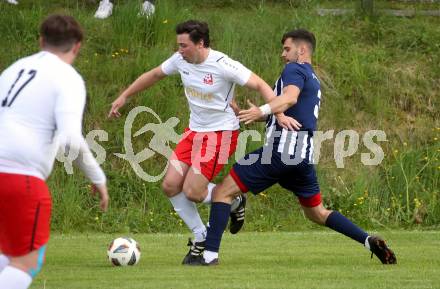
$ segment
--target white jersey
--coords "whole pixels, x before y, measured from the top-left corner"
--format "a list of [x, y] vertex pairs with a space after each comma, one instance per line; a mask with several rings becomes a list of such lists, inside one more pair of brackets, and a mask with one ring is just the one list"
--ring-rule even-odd
[[203, 63], [197, 64], [191, 64], [184, 60], [180, 53], [177, 52], [164, 62], [161, 66], [162, 71], [168, 75], [180, 73], [186, 96], [189, 103], [190, 111], [190, 117], [189, 128], [194, 131], [203, 132], [210, 131], [231, 130], [235, 130], [239, 128], [239, 122], [232, 109], [229, 104], [234, 97], [234, 92], [235, 84], [245, 85], [249, 79], [252, 72], [240, 63], [233, 60], [223, 53], [210, 49], [207, 59]]
[[105, 176], [90, 151], [82, 135], [82, 118], [86, 97], [86, 92], [83, 79], [72, 66], [64, 62], [57, 56], [45, 51], [38, 53], [19, 60], [4, 71], [0, 77], [0, 172], [28, 175], [34, 176], [44, 180], [50, 175], [58, 149], [68, 147], [72, 150], [76, 150], [78, 158], [74, 161], [95, 184], [105, 184]]

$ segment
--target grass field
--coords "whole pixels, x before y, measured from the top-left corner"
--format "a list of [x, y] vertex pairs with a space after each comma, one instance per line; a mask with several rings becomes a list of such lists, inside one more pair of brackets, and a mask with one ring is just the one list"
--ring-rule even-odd
[[[393, 231], [388, 228], [440, 230], [440, 65], [440, 17], [423, 17], [399, 18], [382, 15], [367, 17], [357, 14], [334, 17], [317, 17], [316, 8], [352, 8], [361, 1], [277, 0], [158, 0], [156, 15], [149, 19], [137, 16], [141, 0], [115, 0], [114, 15], [103, 21], [95, 19], [96, 0], [21, 0], [17, 7], [0, 0], [0, 37], [6, 45], [0, 45], [0, 72], [17, 59], [37, 51], [38, 24], [50, 13], [65, 13], [75, 16], [83, 25], [87, 36], [75, 66], [87, 83], [88, 101], [84, 125], [84, 135], [99, 128], [108, 132], [108, 140], [98, 141], [106, 150], [108, 156], [102, 165], [108, 177], [111, 200], [109, 213], [102, 215], [88, 193], [88, 183], [83, 177], [67, 175], [58, 162], [49, 181], [54, 203], [52, 226], [54, 233], [49, 244], [46, 266], [30, 288], [66, 289], [85, 288], [278, 288], [440, 288], [440, 231]], [[320, 131], [354, 129], [362, 137], [367, 130], [384, 130], [388, 140], [380, 144], [386, 156], [379, 166], [371, 167], [361, 164], [361, 153], [368, 152], [362, 143], [356, 153], [345, 159], [345, 169], [335, 167], [334, 140], [323, 144], [318, 173], [325, 206], [338, 210], [362, 227], [380, 230], [397, 254], [398, 266], [385, 266], [354, 241], [305, 221], [292, 195], [276, 186], [256, 197], [249, 198], [245, 231], [238, 236], [225, 235], [219, 266], [214, 268], [185, 268], [180, 263], [187, 250], [185, 246], [189, 234], [162, 193], [160, 182], [144, 183], [134, 172], [128, 163], [116, 157], [113, 153], [124, 153], [123, 128], [125, 116], [135, 106], [148, 106], [160, 114], [162, 120], [177, 116], [181, 121], [178, 126], [180, 133], [188, 124], [188, 111], [179, 78], [173, 77], [163, 81], [131, 101], [123, 111], [124, 118], [110, 121], [106, 117], [111, 103], [123, 89], [141, 73], [162, 63], [176, 49], [174, 25], [191, 17], [209, 22], [213, 48], [224, 52], [243, 63], [272, 85], [283, 67], [279, 58], [281, 34], [298, 26], [309, 29], [317, 35], [319, 44], [313, 62], [322, 81], [323, 101], [319, 123]], [[142, 257], [138, 266], [127, 268], [112, 267], [106, 258], [106, 247], [112, 239], [125, 234], [133, 236], [141, 245]], [[408, 9], [440, 9], [440, 2], [415, 4], [411, 1], [374, 1], [379, 8]], [[167, 159], [157, 155], [143, 164], [144, 169], [160, 173]], [[244, 104], [246, 99], [262, 104], [258, 95], [237, 88], [238, 103]], [[144, 148], [151, 138], [150, 134], [132, 140], [137, 152]], [[154, 121], [142, 115], [135, 127]], [[205, 220], [210, 207], [200, 206], [202, 216]], [[249, 143], [248, 151], [256, 148], [260, 143]], [[263, 129], [258, 124], [241, 129]], [[215, 181], [220, 181], [226, 172], [226, 168]]]
[[[334, 154], [335, 140], [324, 141], [317, 170], [325, 206], [342, 212], [363, 227], [414, 228], [440, 228], [440, 121], [438, 117], [440, 104], [440, 50], [439, 17], [421, 17], [403, 18], [380, 15], [370, 18], [355, 14], [338, 17], [318, 17], [316, 8], [352, 8], [361, 1], [275, 0], [260, 1], [214, 0], [159, 0], [154, 18], [137, 17], [141, 0], [115, 1], [114, 15], [104, 21], [93, 18], [97, 4], [92, 0], [22, 0], [17, 7], [0, 0], [0, 38], [9, 45], [0, 46], [0, 71], [17, 59], [37, 51], [38, 24], [50, 13], [67, 13], [77, 18], [84, 27], [86, 38], [75, 67], [84, 77], [88, 91], [88, 103], [85, 117], [84, 134], [100, 129], [108, 132], [108, 139], [98, 141], [107, 153], [103, 168], [107, 175], [111, 200], [109, 213], [102, 216], [88, 194], [88, 183], [79, 173], [69, 177], [58, 162], [49, 181], [54, 200], [53, 229], [59, 232], [92, 231], [108, 232], [173, 233], [184, 232], [161, 188], [160, 181], [147, 183], [137, 176], [128, 162], [117, 157], [113, 153], [124, 153], [123, 128], [127, 113], [136, 106], [148, 106], [159, 114], [163, 121], [175, 116], [181, 120], [176, 131], [181, 133], [188, 123], [188, 111], [179, 77], [170, 77], [137, 96], [121, 111], [124, 116], [118, 120], [110, 120], [106, 117], [111, 103], [125, 87], [141, 73], [162, 63], [176, 48], [174, 28], [177, 23], [192, 18], [204, 20], [210, 24], [212, 46], [238, 60], [272, 84], [279, 75], [283, 66], [280, 60], [280, 38], [283, 33], [293, 28], [304, 27], [314, 32], [319, 40], [313, 63], [322, 82], [323, 100], [319, 116], [319, 131], [334, 130], [335, 135], [344, 130], [356, 130], [361, 138], [358, 152], [345, 159], [345, 168], [336, 168]], [[279, 231], [306, 230], [301, 214], [291, 214], [293, 201], [290, 193], [275, 186], [260, 196], [251, 200], [246, 231]], [[387, 142], [379, 142], [384, 152], [384, 159], [379, 166], [364, 166], [360, 154], [369, 152], [361, 141], [368, 130], [383, 130], [387, 136]], [[412, 2], [375, 1], [379, 8], [439, 9], [440, 2], [416, 4]], [[158, 153], [143, 163], [142, 167], [150, 173], [159, 174], [168, 160]], [[246, 104], [246, 98], [262, 105], [261, 97], [238, 87], [236, 96], [239, 103]], [[136, 154], [147, 146], [153, 134], [149, 133], [132, 139]], [[133, 131], [155, 120], [146, 113], [137, 118]], [[248, 142], [248, 152], [259, 147], [261, 142]], [[219, 182], [227, 172], [231, 162], [214, 181]], [[262, 124], [241, 127], [263, 131]], [[209, 207], [201, 206], [202, 215], [207, 215]]]
[[284, 233], [246, 233], [233, 236], [226, 233], [221, 254], [220, 265], [216, 267], [187, 267], [179, 265], [186, 251], [186, 236], [179, 234], [141, 234], [132, 236], [141, 244], [142, 256], [139, 265], [132, 267], [112, 267], [106, 258], [106, 245], [117, 235], [101, 234], [84, 234], [54, 235], [50, 242], [45, 266], [31, 288], [63, 289], [88, 288], [192, 288], [277, 288], [376, 288], [440, 288], [440, 231], [392, 231], [382, 232], [396, 253], [398, 260], [398, 265], [384, 267], [376, 257], [370, 259], [370, 253], [349, 238], [325, 230]]

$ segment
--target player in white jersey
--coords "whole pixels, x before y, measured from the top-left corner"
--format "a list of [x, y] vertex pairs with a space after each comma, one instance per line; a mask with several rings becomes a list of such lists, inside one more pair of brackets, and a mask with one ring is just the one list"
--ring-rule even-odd
[[71, 156], [77, 156], [73, 162], [83, 171], [93, 184], [93, 192], [99, 192], [101, 209], [105, 211], [108, 206], [108, 196], [105, 175], [91, 153], [82, 135], [82, 118], [86, 97], [84, 81], [71, 65], [78, 54], [83, 36], [81, 27], [71, 16], [51, 15], [40, 26], [40, 52], [19, 60], [3, 71], [0, 77], [0, 199], [8, 202], [0, 201], [0, 288], [17, 289], [28, 288], [43, 264], [50, 230], [51, 198], [45, 181], [50, 175], [57, 151], [60, 149]]
[[[158, 81], [171, 74], [180, 74], [190, 109], [190, 118], [189, 127], [175, 149], [162, 184], [163, 190], [171, 202], [175, 210], [193, 233], [195, 240], [188, 243], [191, 247], [182, 264], [188, 264], [191, 258], [198, 255], [203, 251], [206, 234], [206, 228], [199, 215], [194, 202], [210, 203], [212, 191], [215, 186], [211, 181], [220, 171], [229, 157], [236, 149], [239, 125], [233, 109], [230, 104], [234, 97], [234, 91], [235, 83], [257, 91], [267, 100], [274, 98], [274, 92], [263, 80], [240, 63], [230, 58], [226, 55], [210, 48], [209, 37], [209, 29], [206, 23], [194, 20], [190, 20], [177, 25], [176, 31], [179, 50], [159, 66], [143, 74], [124, 91], [113, 103], [109, 116], [120, 117], [119, 110], [126, 102], [129, 97], [151, 86]], [[236, 208], [232, 207], [230, 233], [237, 233], [243, 224], [245, 199], [238, 200]], [[285, 125], [289, 125], [290, 119], [281, 114], [279, 118]]]

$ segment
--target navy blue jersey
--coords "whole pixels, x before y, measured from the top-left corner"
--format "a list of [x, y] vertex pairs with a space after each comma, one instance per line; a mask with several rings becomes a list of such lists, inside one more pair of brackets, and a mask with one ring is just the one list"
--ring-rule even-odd
[[321, 95], [320, 87], [320, 83], [313, 70], [312, 66], [308, 63], [288, 63], [285, 67], [281, 75], [275, 85], [274, 91], [277, 96], [281, 95], [283, 91], [283, 88], [289, 85], [295, 85], [301, 90], [296, 104], [289, 108], [283, 113], [286, 115], [295, 118], [302, 126], [301, 130], [315, 131], [317, 127], [317, 121]]
[[302, 126], [300, 131], [289, 131], [283, 128], [277, 123], [276, 118], [272, 115], [269, 116], [266, 123], [266, 145], [273, 145], [273, 150], [280, 153], [286, 152], [290, 155], [311, 161], [312, 156], [311, 152], [313, 149], [313, 133], [317, 127], [317, 121], [321, 95], [320, 87], [320, 83], [313, 70], [312, 66], [308, 63], [289, 63], [285, 66], [281, 75], [275, 84], [274, 91], [277, 96], [281, 95], [285, 86], [294, 85], [300, 89], [300, 93], [296, 104], [287, 109], [284, 114], [297, 120]]
[[281, 95], [284, 87], [288, 85], [296, 85], [300, 90], [297, 103], [285, 111], [285, 115], [292, 117], [301, 123], [302, 127], [300, 131], [290, 131], [279, 126], [274, 115], [269, 116], [266, 125], [266, 141], [264, 146], [248, 154], [234, 165], [231, 174], [236, 182], [241, 184], [240, 188], [257, 194], [276, 183], [293, 192], [300, 198], [309, 199], [318, 194], [320, 190], [315, 170], [312, 164], [313, 138], [313, 133], [316, 129], [321, 94], [319, 81], [310, 64], [289, 63], [285, 67], [280, 77], [277, 81], [274, 89], [277, 96]]

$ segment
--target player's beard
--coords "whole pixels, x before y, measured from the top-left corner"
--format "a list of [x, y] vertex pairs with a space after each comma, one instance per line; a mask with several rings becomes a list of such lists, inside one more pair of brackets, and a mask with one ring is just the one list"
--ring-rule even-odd
[[297, 63], [299, 59], [299, 55], [298, 51], [295, 51], [293, 54], [292, 58], [288, 59], [287, 57], [284, 59], [286, 63], [286, 64], [291, 63]]
[[295, 51], [293, 58], [291, 62], [293, 62], [297, 63], [299, 59], [299, 55], [298, 51]]
[[286, 64], [291, 63], [293, 63], [298, 62], [299, 56], [298, 50], [294, 51], [292, 51], [292, 56], [291, 58], [287, 57], [287, 56], [283, 59]]

